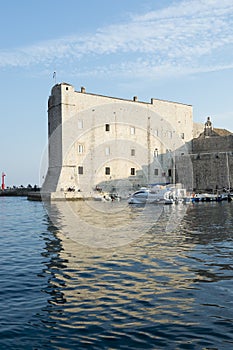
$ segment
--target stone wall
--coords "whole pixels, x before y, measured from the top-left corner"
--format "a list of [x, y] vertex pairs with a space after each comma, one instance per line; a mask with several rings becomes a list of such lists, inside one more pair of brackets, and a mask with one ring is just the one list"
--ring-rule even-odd
[[136, 96], [131, 100], [117, 98], [87, 93], [84, 87], [78, 93], [71, 84], [62, 83], [54, 86], [49, 98], [48, 113], [49, 143], [49, 167], [44, 187], [49, 192], [54, 192], [55, 197], [63, 196], [67, 188], [84, 191], [90, 197], [94, 188], [104, 186], [110, 189], [119, 185], [128, 189], [152, 183], [181, 182], [188, 190], [205, 191], [213, 191], [217, 189], [229, 187], [233, 182], [233, 135], [220, 136], [214, 130], [209, 116], [205, 124], [193, 123], [192, 106], [184, 104], [152, 98], [150, 103], [140, 102]]
[[221, 190], [225, 188], [233, 187], [233, 135], [223, 136], [218, 136], [212, 132], [212, 136], [206, 137], [202, 133], [199, 138], [194, 139], [192, 143], [193, 145], [191, 157], [193, 166], [193, 186], [196, 191], [214, 191], [218, 189]]
[[213, 191], [227, 189], [232, 186], [233, 182], [233, 152], [219, 152], [217, 153], [213, 152], [211, 153], [205, 153], [195, 154], [191, 155], [192, 162], [193, 166], [193, 187], [195, 191]]
[[49, 167], [44, 188], [50, 190], [58, 195], [70, 188], [81, 191], [89, 197], [95, 188], [106, 186], [110, 188], [120, 186], [130, 187], [172, 181], [172, 152], [177, 149], [183, 153], [189, 150], [182, 148], [186, 143], [191, 142], [193, 133], [192, 106], [183, 104], [155, 99], [151, 99], [150, 103], [141, 102], [135, 97], [131, 100], [122, 99], [87, 93], [83, 87], [80, 92], [75, 91], [73, 86], [63, 83], [54, 86], [49, 100]]
[[228, 135], [230, 136], [219, 136], [201, 137], [193, 139], [192, 145], [193, 153], [214, 152], [224, 152], [233, 151], [233, 135]]

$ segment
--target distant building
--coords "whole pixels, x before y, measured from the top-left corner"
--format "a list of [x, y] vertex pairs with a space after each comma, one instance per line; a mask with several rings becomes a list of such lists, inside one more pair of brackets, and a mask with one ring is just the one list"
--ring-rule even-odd
[[209, 117], [208, 117], [202, 133], [198, 137], [193, 139], [192, 144], [192, 152], [191, 157], [193, 165], [193, 186], [196, 191], [213, 191], [226, 189], [226, 190], [233, 186], [233, 135], [229, 130], [214, 128]]
[[[184, 104], [152, 98], [150, 103], [140, 102], [136, 96], [131, 100], [110, 97], [89, 93], [82, 87], [80, 92], [75, 91], [74, 86], [64, 83], [54, 85], [48, 103], [49, 168], [43, 188], [45, 192], [49, 192], [54, 199], [86, 197], [93, 196], [96, 190], [120, 192], [126, 194], [135, 189], [149, 184], [168, 183], [176, 181], [183, 182], [186, 187], [192, 188], [192, 167], [189, 162], [193, 136], [197, 134], [198, 126], [193, 123], [193, 117], [192, 106]], [[186, 159], [185, 163], [178, 159]]]

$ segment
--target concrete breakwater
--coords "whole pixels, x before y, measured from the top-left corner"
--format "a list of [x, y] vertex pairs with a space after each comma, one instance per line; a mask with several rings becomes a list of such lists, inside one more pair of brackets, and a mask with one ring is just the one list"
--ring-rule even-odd
[[31, 198], [37, 198], [37, 200], [41, 200], [40, 189], [41, 188], [28, 188], [20, 187], [18, 188], [8, 188], [4, 190], [0, 190], [0, 196], [5, 197], [17, 197], [17, 196]]

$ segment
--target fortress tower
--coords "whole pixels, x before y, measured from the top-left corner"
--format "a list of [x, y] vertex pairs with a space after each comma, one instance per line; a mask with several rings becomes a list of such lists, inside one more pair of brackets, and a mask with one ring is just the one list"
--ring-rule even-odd
[[80, 92], [75, 91], [72, 85], [64, 83], [53, 86], [48, 103], [48, 111], [49, 163], [47, 175], [43, 187], [43, 191], [50, 194], [51, 199], [80, 198], [92, 197], [96, 189], [121, 192], [122, 196], [133, 189], [150, 184], [161, 183], [170, 183], [181, 179], [176, 175], [180, 172], [175, 163], [175, 157], [184, 157], [189, 154], [189, 149], [193, 135], [193, 123], [192, 106], [184, 104], [152, 98], [150, 103], [140, 102], [136, 96], [131, 100], [110, 97], [89, 93], [82, 87]]

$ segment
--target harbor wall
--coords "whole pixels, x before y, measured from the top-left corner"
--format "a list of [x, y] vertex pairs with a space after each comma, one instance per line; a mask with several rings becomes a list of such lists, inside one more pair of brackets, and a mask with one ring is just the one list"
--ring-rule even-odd
[[193, 140], [193, 144], [191, 157], [193, 166], [193, 186], [195, 191], [213, 191], [227, 189], [233, 187], [233, 135], [217, 136], [214, 133], [206, 138], [203, 134], [200, 137]]

